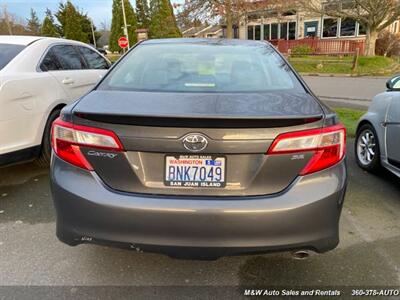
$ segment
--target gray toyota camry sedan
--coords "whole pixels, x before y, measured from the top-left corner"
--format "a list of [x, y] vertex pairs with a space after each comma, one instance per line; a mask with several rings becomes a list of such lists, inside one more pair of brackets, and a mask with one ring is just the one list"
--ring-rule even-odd
[[52, 134], [53, 150], [51, 172], [52, 192], [57, 215], [57, 237], [68, 245], [91, 243], [130, 248], [139, 251], [160, 252], [171, 256], [210, 259], [228, 255], [277, 251], [315, 251], [321, 253], [335, 248], [339, 242], [338, 227], [347, 181], [345, 157], [345, 130], [334, 113], [316, 98], [292, 68], [272, 46], [264, 42], [214, 39], [170, 39], [166, 40], [150, 40], [140, 43], [119, 60], [97, 86], [84, 97], [63, 109], [61, 116], [53, 123]]

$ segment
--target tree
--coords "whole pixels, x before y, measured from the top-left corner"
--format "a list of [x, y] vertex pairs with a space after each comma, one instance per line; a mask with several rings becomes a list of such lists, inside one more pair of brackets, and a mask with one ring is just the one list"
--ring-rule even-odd
[[257, 5], [262, 1], [254, 2], [250, 2], [246, 0], [193, 0], [185, 2], [184, 10], [190, 19], [195, 20], [197, 19], [203, 21], [205, 20], [218, 21], [222, 23], [225, 23], [227, 30], [226, 32], [227, 38], [233, 38], [233, 25], [238, 23], [241, 17], [245, 14], [247, 6], [251, 6], [253, 10], [257, 9]]
[[150, 2], [151, 18], [149, 29], [149, 36], [152, 38], [169, 38], [180, 37], [182, 36], [177, 24], [173, 10], [172, 6], [169, 0], [153, 0]]
[[81, 23], [82, 30], [86, 36], [86, 37], [90, 44], [94, 45], [95, 44], [93, 38], [92, 27], [93, 25], [93, 30], [95, 37], [96, 41], [100, 38], [101, 34], [101, 33], [98, 32], [95, 25], [93, 24], [91, 19], [85, 14], [81, 12], [81, 19], [80, 23]]
[[376, 50], [377, 55], [392, 57], [395, 56], [399, 56], [400, 52], [400, 37], [397, 35], [386, 30], [384, 30], [379, 34], [379, 38], [377, 39]]
[[12, 22], [10, 14], [8, 13], [7, 6], [8, 5], [4, 4], [2, 6], [2, 11], [0, 15], [1, 18], [5, 25], [5, 26], [7, 29], [8, 34], [11, 35], [13, 34], [12, 26]]
[[[123, 27], [124, 25], [122, 9], [122, 0], [113, 0], [112, 15], [112, 21], [110, 37], [109, 44], [109, 51], [119, 51], [121, 50], [118, 44], [118, 39], [124, 35]], [[131, 4], [128, 0], [123, 0], [125, 11], [128, 28], [129, 43], [131, 45], [135, 44], [137, 40], [136, 33], [137, 25], [137, 21], [135, 13]]]
[[35, 11], [31, 8], [30, 15], [30, 16], [27, 20], [28, 23], [27, 26], [28, 31], [33, 35], [39, 35], [40, 33], [40, 24], [39, 20]]
[[261, 0], [257, 1], [241, 0], [191, 0], [184, 3], [184, 10], [192, 20], [198, 19], [202, 21], [209, 20], [214, 20], [225, 24], [227, 29], [226, 34], [227, 38], [233, 38], [233, 25], [237, 25], [242, 18], [245, 18], [247, 12], [259, 10], [281, 10], [290, 9], [297, 0], [277, 0], [271, 1]]
[[45, 13], [46, 15], [44, 19], [43, 23], [41, 27], [41, 34], [42, 36], [51, 37], [58, 37], [60, 36], [56, 26], [54, 24], [54, 18], [51, 11], [47, 8]]
[[193, 27], [199, 27], [203, 25], [208, 25], [207, 21], [203, 22], [198, 18], [196, 16], [194, 17], [191, 16], [191, 12], [187, 10], [187, 9], [184, 5], [183, 8], [176, 16], [178, 27], [182, 29], [187, 29]]
[[19, 18], [13, 14], [9, 13], [7, 9], [7, 4], [2, 4], [4, 5], [0, 5], [0, 35], [26, 35], [33, 34], [29, 31], [28, 31], [25, 25], [26, 24], [24, 19]]
[[87, 33], [84, 32], [83, 28], [84, 24], [83, 23], [83, 19], [81, 15], [73, 5], [70, 1], [67, 1], [65, 8], [65, 17], [64, 22], [65, 20], [63, 31], [65, 38], [80, 41], [86, 43], [90, 42], [89, 41]]
[[366, 29], [366, 56], [374, 56], [375, 54], [376, 43], [379, 33], [386, 28], [400, 17], [400, 4], [398, 0], [345, 0], [332, 0], [327, 4], [323, 5], [314, 1], [302, 0], [302, 4], [305, 9], [311, 12], [333, 17], [338, 18], [348, 18], [356, 21]]
[[58, 30], [61, 36], [66, 37], [64, 38], [80, 41], [86, 43], [93, 42], [92, 33], [91, 22], [87, 15], [79, 10], [68, 0], [65, 4], [61, 2], [59, 5], [59, 9], [55, 15], [59, 23]]
[[136, 10], [137, 20], [137, 24], [139, 28], [146, 28], [146, 30], [149, 26], [150, 20], [150, 15], [149, 6], [147, 0], [136, 0]]

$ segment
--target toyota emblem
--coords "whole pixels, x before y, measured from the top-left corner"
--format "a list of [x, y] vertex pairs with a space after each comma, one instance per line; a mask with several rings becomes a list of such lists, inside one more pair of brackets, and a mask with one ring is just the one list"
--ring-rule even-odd
[[207, 147], [208, 143], [207, 139], [204, 135], [200, 134], [187, 134], [183, 139], [183, 146], [188, 150], [194, 152], [199, 152], [203, 150]]

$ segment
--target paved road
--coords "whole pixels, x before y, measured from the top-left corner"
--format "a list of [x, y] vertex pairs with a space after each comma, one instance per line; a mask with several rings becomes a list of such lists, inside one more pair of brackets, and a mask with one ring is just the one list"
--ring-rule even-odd
[[372, 98], [379, 93], [386, 91], [386, 82], [388, 78], [378, 77], [329, 77], [307, 76], [303, 76], [304, 79], [317, 96], [319, 96], [321, 100], [325, 101], [332, 106], [338, 106], [362, 109], [367, 109]]
[[[400, 180], [387, 172], [375, 176], [361, 171], [355, 164], [350, 150], [349, 168], [350, 180], [341, 223], [341, 243], [337, 249], [323, 255], [316, 255], [305, 261], [293, 260], [288, 253], [251, 256], [229, 257], [210, 262], [202, 261], [176, 260], [160, 255], [140, 253], [91, 245], [83, 245], [76, 247], [69, 247], [59, 242], [54, 235], [55, 228], [53, 208], [50, 195], [48, 171], [39, 169], [32, 164], [28, 164], [0, 169], [0, 285], [124, 285], [147, 286], [182, 286], [193, 292], [193, 286], [222, 286], [260, 284], [265, 286], [290, 284], [295, 286], [376, 285], [400, 286]], [[166, 296], [173, 290], [161, 290], [158, 295]], [[28, 290], [27, 293], [34, 295], [41, 290]], [[100, 290], [93, 291], [101, 296], [104, 291]], [[77, 291], [71, 288], [70, 293]], [[208, 287], [204, 292], [212, 290]]]

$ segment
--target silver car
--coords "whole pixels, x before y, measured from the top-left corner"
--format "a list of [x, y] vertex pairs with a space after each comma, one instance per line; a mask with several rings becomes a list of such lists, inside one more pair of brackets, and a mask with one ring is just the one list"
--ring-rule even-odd
[[51, 171], [52, 192], [57, 215], [57, 237], [71, 246], [86, 243], [113, 245], [143, 251], [161, 252], [171, 256], [209, 259], [227, 255], [287, 250], [324, 252], [335, 248], [339, 241], [338, 226], [347, 183], [345, 155], [345, 129], [333, 112], [316, 98], [305, 84], [275, 49], [265, 42], [211, 39], [169, 39], [143, 41], [116, 63], [96, 88], [74, 104], [64, 108], [52, 131], [53, 151]]
[[400, 177], [400, 76], [396, 76], [387, 82], [387, 91], [378, 95], [374, 98], [368, 111], [360, 120], [358, 126], [355, 147], [356, 158], [359, 166], [364, 170], [373, 172], [378, 170], [382, 166], [396, 175]]

